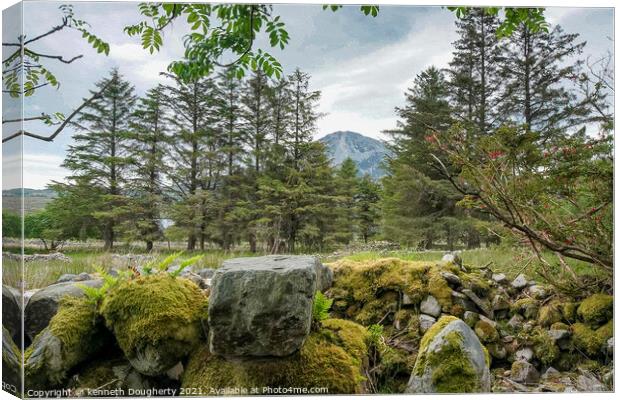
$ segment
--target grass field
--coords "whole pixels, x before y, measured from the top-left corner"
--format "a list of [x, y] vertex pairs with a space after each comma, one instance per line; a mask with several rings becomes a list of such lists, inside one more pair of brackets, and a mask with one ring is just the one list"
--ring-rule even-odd
[[[128, 268], [127, 264], [115, 259], [112, 254], [93, 249], [91, 250], [69, 250], [64, 252], [72, 262], [54, 261], [36, 261], [25, 263], [24, 274], [27, 289], [40, 288], [55, 282], [64, 273], [78, 274], [82, 272], [94, 272], [97, 267], [102, 267], [107, 270], [114, 268], [119, 269]], [[498, 247], [463, 251], [461, 255], [465, 264], [474, 268], [487, 266], [495, 272], [505, 273], [511, 280], [523, 271], [530, 279], [542, 280], [536, 272], [539, 267], [538, 261], [532, 258], [526, 249], [521, 249]], [[393, 257], [415, 261], [438, 261], [443, 257], [444, 251], [383, 250], [385, 251], [360, 251], [351, 253], [343, 252], [317, 254], [323, 262], [332, 262], [342, 258], [358, 261], [366, 261], [389, 257]], [[202, 259], [194, 266], [194, 270], [219, 267], [224, 260], [229, 258], [254, 256], [263, 254], [253, 254], [248, 251], [233, 251], [210, 250], [203, 252], [196, 251], [184, 253], [183, 257], [189, 257], [198, 254], [204, 255]], [[18, 261], [4, 259], [2, 276], [4, 284], [17, 287], [22, 278], [21, 266]], [[585, 275], [595, 273], [587, 263], [568, 262], [577, 274]], [[157, 252], [157, 257], [162, 259], [173, 252], [163, 250]], [[544, 255], [552, 264], [556, 262], [555, 258], [550, 254]], [[118, 254], [136, 253], [121, 249], [117, 249]], [[33, 251], [25, 251], [30, 255]], [[559, 266], [556, 273], [560, 273]]]

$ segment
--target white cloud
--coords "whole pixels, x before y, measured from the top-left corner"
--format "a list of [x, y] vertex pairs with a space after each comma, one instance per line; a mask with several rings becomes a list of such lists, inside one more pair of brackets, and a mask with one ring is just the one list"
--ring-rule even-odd
[[63, 158], [59, 156], [44, 154], [28, 154], [24, 154], [23, 167], [23, 186], [26, 188], [43, 189], [52, 181], [63, 181], [68, 172], [65, 168], [61, 167], [63, 160]]
[[[415, 75], [431, 65], [442, 67], [446, 66], [451, 54], [451, 43], [457, 37], [452, 27], [452, 16], [446, 13], [436, 13], [425, 17], [424, 22], [411, 31], [404, 40], [384, 46], [373, 52], [332, 64], [327, 68], [314, 74], [313, 86], [322, 92], [321, 111], [330, 115], [319, 122], [319, 130], [321, 135], [337, 130], [354, 130], [369, 136], [382, 138], [381, 131], [395, 127], [397, 118], [394, 112], [395, 107], [401, 105], [404, 99], [403, 93], [411, 83]], [[442, 35], [437, 34], [437, 26], [443, 26]]]

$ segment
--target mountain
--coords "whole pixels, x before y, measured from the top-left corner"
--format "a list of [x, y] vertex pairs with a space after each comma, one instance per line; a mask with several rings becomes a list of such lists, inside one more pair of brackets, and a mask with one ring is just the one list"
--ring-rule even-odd
[[[34, 212], [44, 208], [46, 204], [52, 200], [55, 196], [55, 192], [50, 189], [37, 189], [23, 188], [23, 196], [24, 208], [26, 213]], [[22, 197], [22, 190], [16, 187], [15, 189], [2, 190], [2, 203], [3, 209], [11, 212], [18, 213], [21, 208]]]
[[333, 165], [340, 165], [346, 158], [350, 158], [355, 161], [358, 167], [360, 175], [368, 174], [375, 179], [379, 179], [386, 174], [381, 167], [381, 163], [389, 152], [384, 142], [363, 135], [356, 132], [346, 131], [338, 131], [329, 134], [319, 139], [326, 147], [327, 153], [332, 160]]

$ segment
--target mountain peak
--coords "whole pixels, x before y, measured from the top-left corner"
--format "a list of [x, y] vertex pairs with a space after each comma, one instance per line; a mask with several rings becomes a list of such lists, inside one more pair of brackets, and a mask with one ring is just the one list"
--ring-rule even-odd
[[350, 158], [357, 163], [360, 175], [368, 174], [377, 179], [381, 177], [385, 174], [381, 167], [381, 164], [388, 152], [387, 148], [383, 142], [379, 140], [365, 136], [359, 133], [350, 131], [337, 131], [324, 136], [318, 140], [325, 145], [328, 155], [332, 160], [332, 164], [338, 166], [347, 158]]

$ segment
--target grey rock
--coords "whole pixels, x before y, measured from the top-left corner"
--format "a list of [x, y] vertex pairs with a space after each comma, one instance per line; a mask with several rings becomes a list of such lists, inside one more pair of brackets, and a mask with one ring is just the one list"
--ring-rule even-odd
[[534, 353], [533, 349], [529, 347], [524, 347], [526, 348], [519, 349], [515, 354], [515, 360], [520, 361], [530, 361], [533, 359]]
[[510, 308], [510, 304], [508, 300], [504, 295], [500, 294], [496, 294], [493, 299], [491, 305], [492, 309], [495, 311], [507, 310]]
[[62, 274], [58, 279], [56, 282], [57, 283], [70, 282], [75, 280], [75, 277], [76, 279], [78, 275], [74, 274]]
[[411, 298], [411, 297], [406, 294], [403, 294], [402, 299], [402, 304], [406, 306], [410, 305], [414, 305], [415, 303]]
[[2, 331], [2, 376], [3, 390], [7, 391], [17, 397], [21, 388], [21, 356], [19, 348], [15, 344], [9, 331], [3, 326]]
[[488, 318], [483, 315], [480, 315], [479, 318], [480, 320], [485, 322], [487, 323], [494, 328], [497, 328], [497, 323], [493, 320]]
[[583, 371], [577, 378], [575, 383], [578, 390], [585, 392], [603, 392], [610, 390], [591, 373]]
[[555, 379], [560, 377], [561, 375], [561, 373], [556, 369], [552, 367], [549, 367], [543, 374], [541, 377], [544, 380]]
[[419, 317], [419, 327], [420, 333], [424, 334], [425, 333], [435, 324], [436, 320], [434, 317], [424, 314], [420, 314]]
[[153, 377], [163, 375], [171, 368], [175, 366], [178, 362], [179, 357], [177, 349], [170, 349], [163, 346], [155, 346], [150, 343], [136, 350], [132, 356], [127, 358], [132, 367], [141, 374]]
[[438, 302], [436, 298], [430, 295], [421, 302], [420, 306], [420, 310], [422, 313], [430, 315], [436, 318], [441, 315], [441, 306]]
[[520, 274], [512, 281], [511, 286], [516, 289], [522, 289], [526, 287], [528, 285], [528, 281], [524, 274]]
[[539, 381], [540, 375], [536, 368], [531, 364], [524, 360], [517, 360], [512, 364], [511, 371], [511, 379], [517, 382], [522, 383], [535, 383]]
[[493, 311], [490, 304], [488, 300], [479, 298], [472, 290], [468, 289], [463, 289], [462, 292], [464, 294], [482, 311], [482, 313], [491, 318], [493, 318]]
[[442, 257], [442, 261], [447, 263], [451, 263], [461, 267], [462, 265], [462, 260], [459, 254], [457, 253], [447, 253]]
[[327, 266], [323, 264], [315, 257], [315, 267], [317, 271], [317, 290], [323, 292], [332, 287], [334, 277], [333, 270]]
[[178, 364], [166, 371], [166, 376], [171, 379], [174, 380], [179, 381], [184, 371], [184, 369], [183, 365], [180, 361]]
[[492, 280], [499, 284], [502, 284], [507, 283], [507, 278], [505, 274], [499, 273], [497, 274], [492, 274]]
[[8, 333], [13, 341], [21, 348], [22, 326], [22, 320], [23, 318], [21, 293], [16, 289], [6, 285], [2, 285], [2, 326], [7, 329]]
[[570, 332], [566, 330], [562, 330], [552, 329], [546, 332], [555, 342], [557, 342], [561, 340], [569, 338], [570, 334]]
[[216, 270], [211, 268], [205, 268], [198, 271], [198, 275], [199, 275], [204, 279], [211, 279], [215, 273]]
[[477, 307], [467, 296], [462, 293], [456, 291], [452, 291], [452, 299], [453, 303], [462, 307], [465, 311], [478, 312], [478, 308]]
[[92, 280], [93, 278], [91, 275], [85, 272], [81, 272], [74, 280], [75, 281], [80, 281], [78, 282]]
[[457, 275], [450, 272], [445, 271], [441, 271], [441, 275], [448, 283], [450, 285], [453, 287], [459, 287], [461, 284], [461, 280]]
[[505, 347], [502, 343], [490, 343], [486, 345], [486, 346], [489, 353], [493, 358], [494, 359], [501, 360], [505, 359], [507, 355], [507, 351]]
[[312, 305], [315, 292], [326, 285], [328, 278], [318, 259], [310, 256], [266, 256], [226, 260], [213, 277], [208, 311], [209, 317], [209, 344], [211, 353], [227, 356], [288, 356], [300, 348], [309, 333], [312, 319]]
[[[460, 345], [464, 359], [476, 373], [474, 392], [489, 392], [491, 388], [491, 378], [489, 368], [486, 363], [486, 357], [482, 346], [479, 340], [473, 331], [462, 320], [458, 319], [450, 322], [433, 337], [428, 339], [428, 346], [420, 350], [411, 376], [405, 391], [407, 393], [437, 393], [438, 390], [434, 382], [434, 374], [440, 365], [432, 365], [428, 362], [428, 358], [423, 355], [432, 353], [439, 354], [446, 350], [448, 343], [446, 336], [451, 333], [456, 332], [461, 339]], [[450, 352], [450, 355], [446, 354], [447, 358], [454, 353]], [[422, 371], [419, 375], [416, 371]], [[443, 379], [450, 379], [450, 377], [446, 377]]]
[[539, 285], [532, 285], [534, 286], [529, 286], [527, 290], [530, 295], [531, 296], [536, 299], [540, 299], [538, 300], [544, 299], [547, 295], [547, 291], [543, 286]]
[[[78, 286], [78, 283], [70, 282], [60, 283], [51, 285], [38, 291], [32, 295], [27, 304], [25, 310], [24, 325], [25, 333], [31, 340], [48, 325], [50, 320], [57, 312], [60, 300], [66, 296], [80, 297], [84, 295], [83, 289]], [[84, 285], [92, 287], [99, 287], [103, 284], [103, 280], [91, 280], [87, 281], [79, 282], [80, 285]]]
[[608, 339], [606, 343], [606, 350], [607, 354], [613, 354], [614, 350], [614, 337], [612, 337]]
[[479, 314], [474, 312], [469, 311], [465, 311], [463, 317], [464, 321], [472, 328], [474, 327], [476, 323], [480, 318]]

